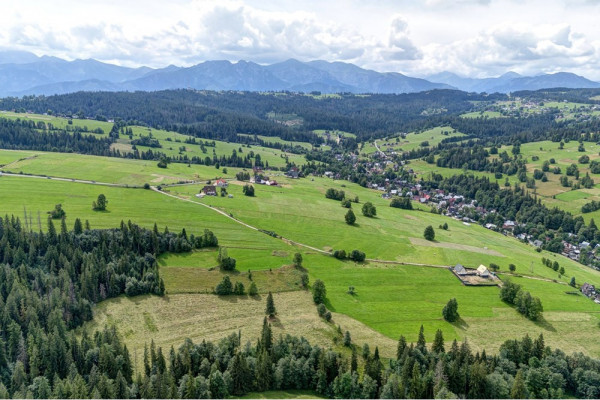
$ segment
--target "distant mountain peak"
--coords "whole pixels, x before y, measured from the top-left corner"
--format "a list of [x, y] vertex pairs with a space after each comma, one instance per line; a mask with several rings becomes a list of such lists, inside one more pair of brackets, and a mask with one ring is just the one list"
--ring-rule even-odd
[[332, 62], [320, 60], [303, 62], [293, 58], [269, 65], [261, 65], [247, 59], [234, 62], [226, 60], [208, 60], [189, 67], [170, 65], [164, 68], [154, 69], [146, 67], [130, 68], [102, 62], [94, 59], [80, 59], [69, 61], [49, 56], [39, 57], [31, 52], [0, 51], [0, 96], [31, 94], [58, 94], [81, 90], [102, 91], [131, 90], [150, 91], [168, 89], [189, 88], [213, 90], [284, 91], [320, 91], [326, 93], [340, 92], [361, 93], [407, 93], [443, 89], [458, 89], [471, 92], [506, 92], [558, 87], [600, 87], [600, 84], [574, 74], [565, 72], [529, 77], [510, 71], [498, 77], [479, 79], [464, 77], [449, 71], [444, 71], [424, 79], [407, 76], [399, 72], [379, 72], [341, 61]]

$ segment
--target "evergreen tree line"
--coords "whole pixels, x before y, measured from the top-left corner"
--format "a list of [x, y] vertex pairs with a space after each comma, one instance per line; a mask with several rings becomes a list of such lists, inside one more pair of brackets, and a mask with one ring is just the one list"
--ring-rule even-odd
[[[167, 354], [152, 341], [144, 350], [142, 370], [132, 374], [130, 356], [112, 329], [97, 333], [92, 341], [86, 335], [76, 348], [82, 354], [96, 354], [103, 363], [91, 364], [87, 377], [73, 371], [64, 378], [30, 383], [25, 392], [30, 398], [42, 393], [45, 397], [82, 398], [92, 396], [98, 398], [224, 398], [269, 390], [310, 390], [329, 398], [516, 398], [596, 398], [600, 393], [600, 361], [578, 353], [570, 356], [546, 346], [542, 334], [534, 340], [527, 336], [520, 340], [508, 340], [501, 345], [498, 355], [488, 356], [485, 351], [473, 353], [468, 342], [446, 344], [439, 329], [431, 346], [426, 343], [422, 327], [416, 344], [409, 344], [404, 337], [399, 338], [396, 357], [390, 360], [382, 360], [377, 347], [372, 353], [368, 345], [359, 348], [352, 344], [349, 332], [344, 337], [344, 343], [351, 348], [351, 356], [309, 343], [306, 339], [288, 335], [275, 338], [266, 317], [260, 337], [255, 343], [242, 343], [241, 334], [233, 334], [217, 343], [203, 341], [197, 344], [188, 339], [176, 350], [172, 346]], [[84, 363], [94, 357], [84, 357]]]
[[[90, 338], [85, 335], [79, 340], [73, 330], [92, 318], [92, 306], [99, 301], [124, 294], [130, 296], [148, 293], [159, 295], [165, 294], [164, 283], [160, 277], [156, 258], [165, 251], [176, 252], [189, 251], [193, 248], [218, 246], [217, 238], [208, 230], [199, 236], [188, 235], [184, 230], [178, 234], [144, 229], [128, 221], [116, 229], [96, 230], [76, 219], [72, 230], [68, 230], [64, 217], [60, 222], [60, 228], [56, 228], [52, 219], [48, 220], [48, 233], [34, 232], [29, 228], [31, 224], [14, 217], [0, 218], [0, 397], [50, 397], [50, 392], [63, 399], [72, 395], [80, 397], [96, 396], [95, 388], [103, 395], [107, 387], [131, 384], [131, 362], [126, 348], [119, 341], [115, 331], [105, 331]], [[65, 394], [64, 385], [73, 387], [74, 393]]]
[[[288, 93], [284, 95], [231, 91], [218, 92], [187, 90], [165, 90], [156, 92], [138, 92], [98, 93], [82, 92], [62, 95], [0, 99], [0, 109], [11, 110], [29, 110], [40, 113], [52, 110], [55, 114], [92, 116], [101, 114], [128, 122], [133, 121], [159, 129], [166, 129], [197, 137], [238, 142], [242, 139], [237, 133], [277, 137], [290, 141], [301, 141], [316, 144], [322, 143], [322, 138], [312, 133], [314, 129], [339, 130], [354, 133], [359, 141], [386, 136], [391, 132], [410, 132], [428, 126], [431, 115], [461, 114], [473, 108], [471, 101], [491, 101], [495, 99], [507, 99], [506, 95], [499, 94], [486, 96], [454, 90], [437, 90], [419, 93], [401, 94], [373, 94], [365, 97], [342, 93], [339, 98], [327, 98], [319, 99], [299, 93]], [[270, 113], [296, 115], [303, 121], [301, 125], [289, 127], [269, 118]]]

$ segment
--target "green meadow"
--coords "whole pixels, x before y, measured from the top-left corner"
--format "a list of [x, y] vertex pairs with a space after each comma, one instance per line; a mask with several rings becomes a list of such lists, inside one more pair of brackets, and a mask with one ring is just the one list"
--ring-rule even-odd
[[[398, 135], [387, 139], [376, 141], [381, 151], [395, 151], [399, 153], [413, 150], [419, 148], [427, 141], [427, 146], [434, 146], [440, 143], [443, 139], [460, 136], [465, 136], [464, 134], [456, 131], [450, 127], [445, 126], [443, 127], [437, 127], [421, 132], [414, 132], [406, 134], [404, 138]], [[366, 142], [361, 150], [361, 154], [366, 155], [374, 153], [378, 150], [372, 142]]]
[[[38, 212], [44, 229], [47, 212], [60, 202], [67, 213], [67, 226], [71, 226], [76, 217], [89, 220], [93, 228], [117, 227], [121, 220], [131, 220], [149, 228], [156, 222], [159, 228], [177, 231], [185, 227], [189, 234], [200, 234], [206, 227], [215, 232], [220, 242], [237, 261], [238, 272], [231, 276], [249, 286], [249, 269], [261, 291], [300, 292], [299, 271], [289, 266], [294, 252], [302, 252], [311, 282], [322, 278], [328, 289], [328, 306], [340, 320], [364, 337], [387, 337], [392, 343], [402, 333], [412, 342], [423, 323], [428, 340], [432, 340], [436, 329], [442, 329], [447, 340], [467, 338], [474, 347], [495, 351], [504, 340], [526, 333], [543, 333], [550, 345], [562, 347], [566, 351], [579, 350], [598, 355], [600, 349], [595, 343], [600, 308], [582, 296], [565, 293], [573, 289], [564, 284], [574, 275], [578, 282], [600, 283], [600, 273], [558, 255], [545, 252], [537, 253], [529, 246], [476, 225], [466, 225], [459, 221], [427, 212], [393, 209], [377, 192], [346, 182], [320, 178], [294, 180], [278, 176], [281, 187], [256, 186], [256, 197], [243, 196], [241, 183], [232, 181], [227, 190], [234, 197], [194, 197], [203, 185], [188, 185], [168, 188], [169, 193], [191, 201], [172, 198], [150, 190], [101, 186], [52, 180], [2, 176], [0, 180], [0, 201], [3, 213], [21, 216], [27, 211], [33, 229], [38, 229]], [[526, 277], [515, 279], [543, 301], [545, 321], [534, 323], [526, 320], [513, 309], [499, 301], [497, 287], [465, 287], [447, 269], [413, 265], [400, 265], [406, 263], [447, 266], [459, 263], [472, 267], [495, 262], [505, 273], [510, 263], [517, 264], [517, 272]], [[170, 296], [206, 296], [224, 274], [216, 268], [216, 252], [198, 251], [182, 255], [165, 255], [158, 260]], [[210, 208], [216, 208], [258, 228], [276, 232], [288, 239], [324, 250], [340, 249], [365, 251], [368, 258], [394, 261], [397, 265], [374, 261], [359, 264], [336, 259], [247, 228]], [[116, 172], [102, 172], [113, 162], [118, 164], [123, 160], [99, 158], [106, 166], [93, 157], [78, 156], [81, 163], [63, 164], [56, 160], [56, 175], [69, 177], [72, 172], [81, 178], [96, 179]], [[324, 194], [328, 187], [345, 190], [349, 197], [359, 196], [361, 204], [352, 204], [358, 223], [351, 227], [344, 222], [345, 209], [337, 201], [326, 199]], [[441, 308], [452, 297], [457, 298], [462, 321], [450, 325], [441, 318]], [[541, 264], [541, 257], [555, 258], [566, 270], [566, 276], [561, 277]], [[107, 212], [93, 212], [91, 204], [101, 192], [109, 200]], [[377, 206], [377, 218], [363, 217], [359, 209], [368, 200]], [[423, 239], [423, 228], [428, 225], [435, 227], [436, 241], [430, 242]], [[164, 315], [177, 315], [177, 303], [161, 303]], [[151, 308], [155, 298], [139, 299], [141, 307]], [[303, 313], [314, 313], [314, 308], [298, 304]], [[242, 326], [245, 320], [232, 317], [231, 325]], [[95, 164], [98, 172], [86, 171], [84, 166]], [[436, 227], [446, 222], [450, 225], [447, 232]], [[145, 162], [131, 161], [131, 171]], [[355, 286], [355, 296], [347, 294], [348, 286]], [[166, 336], [176, 326], [163, 326]], [[200, 317], [194, 317], [195, 324], [206, 324]], [[389, 345], [388, 352], [393, 353], [393, 344]], [[555, 280], [559, 283], [531, 278]]]
[[102, 129], [104, 133], [100, 135], [94, 133], [95, 136], [108, 136], [108, 133], [112, 130], [113, 123], [109, 122], [86, 119], [73, 119], [71, 124], [68, 123], [69, 119], [50, 115], [46, 115], [29, 113], [18, 113], [7, 111], [0, 111], [0, 118], [5, 118], [15, 120], [19, 119], [22, 120], [30, 120], [36, 122], [42, 122], [47, 125], [50, 124], [55, 128], [64, 129], [79, 127], [83, 129], [86, 128], [89, 132], [98, 129]]

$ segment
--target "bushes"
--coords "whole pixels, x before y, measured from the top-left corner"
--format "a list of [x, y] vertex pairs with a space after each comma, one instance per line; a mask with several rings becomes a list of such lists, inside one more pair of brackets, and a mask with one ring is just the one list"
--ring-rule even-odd
[[364, 252], [357, 250], [353, 250], [350, 254], [349, 258], [354, 261], [357, 262], [362, 262], [365, 260], [366, 256]]
[[398, 208], [402, 209], [413, 210], [412, 203], [409, 197], [396, 197], [394, 198], [393, 198], [390, 204], [390, 207]]
[[225, 275], [220, 283], [216, 286], [215, 290], [215, 294], [220, 295], [231, 295], [233, 292], [233, 286], [230, 279], [228, 275]]
[[442, 314], [445, 320], [449, 322], [454, 322], [458, 320], [459, 318], [458, 308], [458, 304], [455, 298], [451, 298], [448, 302], [444, 307], [442, 311]]
[[250, 174], [249, 172], [241, 171], [236, 174], [236, 179], [240, 181], [249, 181], [250, 179]]
[[349, 209], [345, 216], [345, 221], [348, 225], [352, 225], [355, 223], [356, 219], [356, 217], [352, 210], [353, 209]]
[[337, 190], [332, 188], [328, 188], [325, 194], [325, 198], [337, 200], [339, 201], [344, 200], [345, 196], [345, 192], [342, 190]]
[[433, 241], [435, 238], [435, 232], [432, 226], [430, 225], [426, 227], [424, 231], [424, 237], [426, 240]]
[[500, 291], [500, 298], [507, 303], [515, 306], [520, 313], [529, 319], [534, 321], [539, 319], [543, 310], [541, 302], [539, 298], [531, 296], [529, 292], [522, 290], [520, 285], [507, 281], [506, 281]]
[[248, 184], [245, 184], [243, 187], [243, 193], [245, 196], [254, 197], [255, 195], [255, 191], [253, 186]]
[[236, 265], [236, 261], [235, 259], [228, 256], [227, 249], [223, 247], [220, 247], [219, 250], [218, 261], [221, 268], [226, 271], [231, 271], [235, 270]]
[[364, 216], [369, 217], [375, 217], [376, 215], [376, 208], [371, 202], [367, 202], [363, 205], [362, 210], [362, 212]]
[[346, 251], [344, 250], [336, 250], [333, 252], [333, 256], [337, 259], [343, 260], [346, 259]]
[[356, 262], [363, 262], [366, 258], [366, 254], [363, 252], [359, 250], [355, 249], [356, 250], [352, 250], [349, 254], [344, 250], [337, 250], [333, 251], [332, 255], [337, 259], [342, 260], [349, 259]]
[[[235, 282], [235, 284], [232, 283], [230, 277], [227, 275], [225, 275], [220, 283], [214, 288], [214, 293], [221, 296], [234, 295], [245, 295], [246, 293], [244, 284], [241, 282]], [[258, 291], [255, 283], [252, 282], [248, 292], [249, 296], [254, 296], [258, 294]]]
[[326, 298], [326, 288], [324, 282], [319, 279], [317, 279], [314, 284], [313, 287], [313, 299], [316, 304], [321, 304], [325, 302]]

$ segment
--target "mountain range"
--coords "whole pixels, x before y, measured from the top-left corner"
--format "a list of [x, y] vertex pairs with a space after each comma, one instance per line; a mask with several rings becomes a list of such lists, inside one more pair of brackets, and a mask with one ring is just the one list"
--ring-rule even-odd
[[318, 92], [327, 93], [349, 92], [354, 93], [408, 93], [439, 89], [457, 89], [470, 92], [509, 92], [559, 87], [572, 88], [599, 88], [600, 84], [577, 75], [565, 72], [532, 76], [522, 76], [511, 71], [499, 77], [480, 79], [461, 77], [449, 71], [429, 76], [425, 79], [412, 77], [395, 72], [380, 72], [364, 69], [349, 63], [320, 61], [301, 62], [293, 59], [269, 65], [261, 65], [251, 62], [208, 61], [189, 67], [170, 66], [158, 69], [146, 67], [130, 68], [101, 62], [93, 59], [69, 61], [54, 57], [45, 56], [39, 57], [31, 53], [19, 51], [0, 51], [0, 96], [44, 95], [61, 94], [79, 91], [151, 91], [182, 88], [221, 90]]

